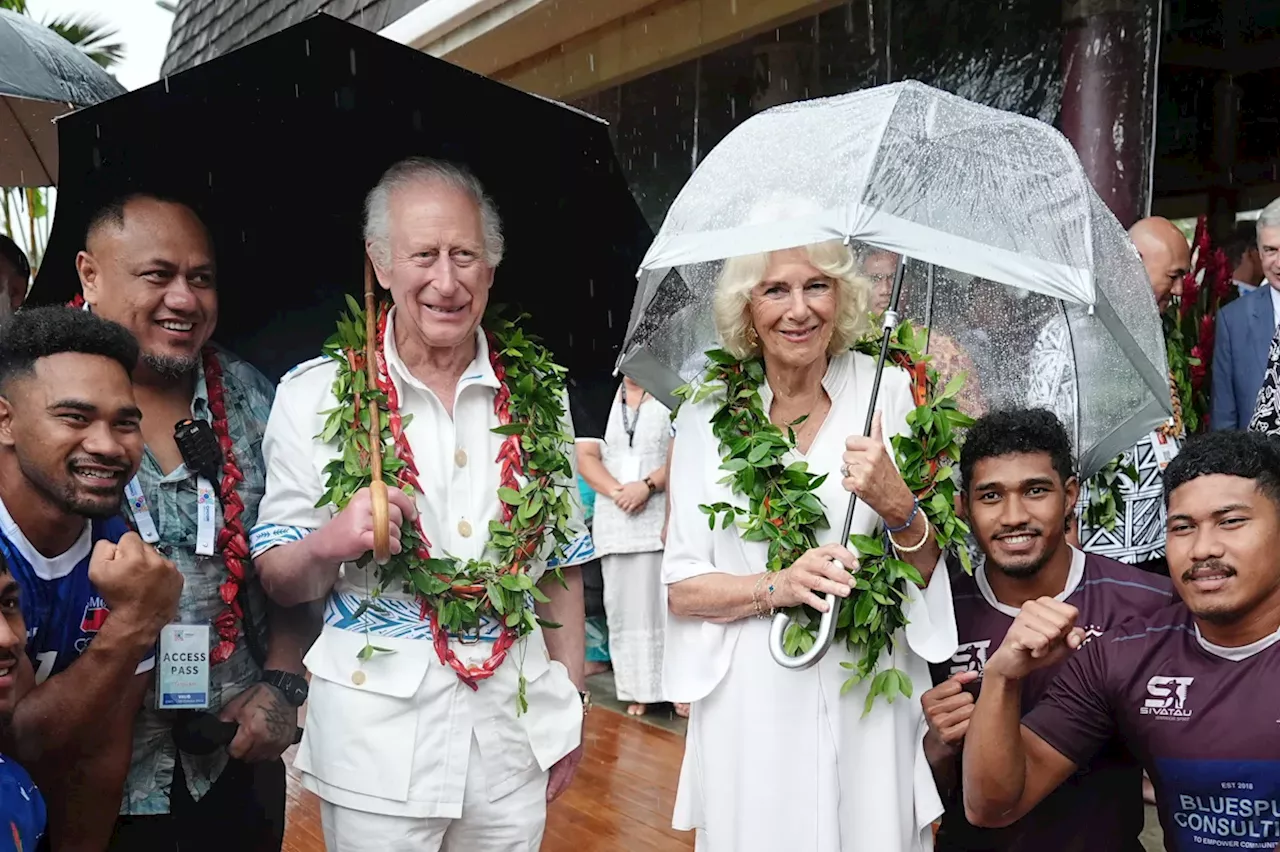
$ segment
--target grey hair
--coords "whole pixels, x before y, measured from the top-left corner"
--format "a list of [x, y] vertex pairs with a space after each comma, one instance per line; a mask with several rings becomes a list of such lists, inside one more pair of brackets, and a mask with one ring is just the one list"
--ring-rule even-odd
[[1261, 239], [1261, 232], [1263, 228], [1280, 227], [1280, 198], [1276, 198], [1261, 211], [1256, 223], [1257, 237]]
[[[859, 274], [859, 266], [852, 250], [840, 240], [807, 245], [805, 250], [811, 264], [835, 282], [838, 308], [828, 354], [836, 355], [850, 348], [871, 326], [868, 312], [872, 287], [869, 280]], [[764, 253], [730, 258], [726, 260], [716, 282], [713, 300], [713, 313], [715, 324], [724, 348], [738, 358], [756, 357], [760, 354], [758, 338], [752, 339], [749, 307], [752, 289], [762, 281], [769, 264], [769, 255]]]
[[466, 194], [476, 203], [481, 217], [484, 260], [488, 266], [496, 269], [502, 261], [505, 245], [501, 221], [495, 204], [478, 179], [465, 167], [449, 162], [428, 157], [414, 156], [397, 162], [384, 172], [375, 186], [367, 195], [364, 207], [364, 238], [370, 245], [373, 259], [381, 268], [390, 265], [389, 235], [390, 231], [390, 203], [392, 195], [398, 190], [413, 184], [440, 183]]

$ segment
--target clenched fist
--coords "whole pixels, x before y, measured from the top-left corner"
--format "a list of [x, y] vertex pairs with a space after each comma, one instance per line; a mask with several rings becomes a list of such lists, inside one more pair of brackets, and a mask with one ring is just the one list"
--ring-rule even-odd
[[92, 554], [88, 571], [90, 580], [106, 602], [111, 618], [124, 620], [144, 635], [156, 636], [164, 626], [175, 618], [184, 578], [172, 561], [165, 558], [133, 532], [127, 532], [116, 544], [106, 540], [98, 540]]
[[[318, 537], [314, 543], [321, 548], [320, 553], [324, 561], [336, 563], [353, 562], [374, 548], [372, 509], [369, 488], [362, 488], [353, 495], [347, 506], [316, 532], [312, 537]], [[388, 486], [388, 512], [390, 528], [390, 547], [392, 555], [400, 553], [401, 526], [407, 521], [412, 522], [418, 515], [412, 499], [400, 488]]]
[[1072, 606], [1049, 597], [1042, 597], [1024, 604], [999, 649], [989, 659], [984, 670], [985, 676], [997, 675], [1010, 680], [1021, 680], [1034, 671], [1055, 664], [1084, 643], [1086, 631], [1075, 626], [1079, 611]]
[[942, 683], [925, 692], [921, 699], [930, 734], [951, 753], [958, 751], [964, 739], [975, 704], [974, 696], [963, 688], [977, 679], [978, 673], [974, 671], [964, 671], [954, 675]]

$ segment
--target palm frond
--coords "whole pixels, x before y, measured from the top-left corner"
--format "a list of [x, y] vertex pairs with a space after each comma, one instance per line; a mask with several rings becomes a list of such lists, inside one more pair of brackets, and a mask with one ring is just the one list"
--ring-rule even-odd
[[26, 0], [0, 0], [0, 8], [24, 15], [28, 14]]
[[[56, 17], [46, 22], [47, 26], [68, 41], [74, 44], [102, 68], [107, 69], [123, 60], [125, 53], [124, 44], [118, 40], [118, 30], [104, 25], [96, 18], [90, 15], [69, 15], [61, 17]], [[25, 0], [0, 0], [0, 2], [25, 2]]]

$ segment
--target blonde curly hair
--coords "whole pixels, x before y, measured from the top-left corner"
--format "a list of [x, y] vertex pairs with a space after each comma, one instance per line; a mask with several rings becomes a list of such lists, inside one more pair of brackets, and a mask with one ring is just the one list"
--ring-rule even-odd
[[[810, 264], [836, 283], [837, 313], [828, 352], [833, 355], [848, 350], [871, 326], [869, 314], [872, 286], [869, 280], [862, 276], [854, 252], [841, 241], [832, 240], [803, 247]], [[737, 256], [726, 260], [716, 281], [713, 302], [714, 321], [723, 347], [737, 358], [758, 357], [761, 353], [758, 335], [749, 334], [752, 329], [749, 306], [752, 289], [762, 281], [769, 264], [769, 253]]]

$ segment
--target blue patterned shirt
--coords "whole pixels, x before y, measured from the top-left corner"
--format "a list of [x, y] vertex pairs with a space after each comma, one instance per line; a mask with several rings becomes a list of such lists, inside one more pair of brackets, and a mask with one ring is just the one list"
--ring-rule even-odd
[[[138, 475], [160, 537], [157, 547], [175, 563], [185, 578], [178, 616], [183, 623], [209, 623], [225, 609], [218, 588], [228, 575], [221, 555], [199, 556], [194, 552], [197, 530], [197, 476], [182, 464], [165, 476], [149, 449], [144, 456]], [[245, 477], [237, 491], [244, 504], [243, 522], [246, 532], [254, 525], [266, 483], [261, 444], [274, 396], [274, 386], [248, 363], [220, 349], [228, 427], [236, 460]], [[151, 815], [168, 813], [176, 750], [171, 734], [174, 713], [157, 710], [153, 684], [134, 726], [133, 754], [121, 814]], [[226, 662], [210, 667], [210, 712], [216, 712], [227, 702], [260, 679], [261, 669], [247, 648], [243, 625], [235, 653]], [[225, 748], [206, 756], [182, 755], [185, 778], [192, 799], [199, 800], [219, 777], [229, 759]], [[259, 627], [255, 635], [265, 636], [266, 598], [256, 581], [246, 586], [249, 607], [245, 615]], [[203, 367], [199, 368], [192, 406], [192, 417], [212, 422]], [[223, 517], [219, 505], [216, 520], [220, 531]]]

